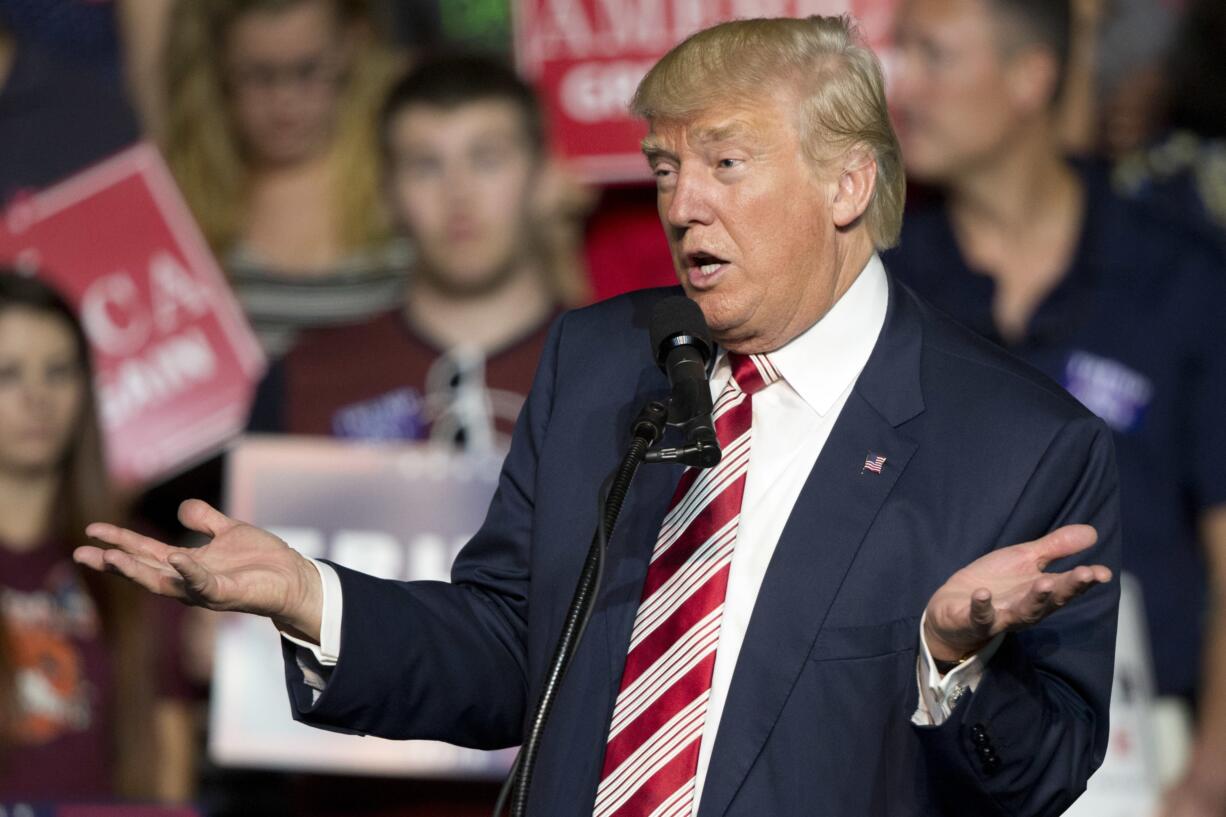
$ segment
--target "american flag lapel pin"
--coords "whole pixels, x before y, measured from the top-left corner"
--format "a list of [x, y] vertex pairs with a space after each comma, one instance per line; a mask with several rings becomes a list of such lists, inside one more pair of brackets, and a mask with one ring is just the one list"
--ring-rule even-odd
[[885, 455], [880, 455], [870, 451], [867, 455], [862, 468], [861, 473], [869, 472], [880, 474], [887, 459]]

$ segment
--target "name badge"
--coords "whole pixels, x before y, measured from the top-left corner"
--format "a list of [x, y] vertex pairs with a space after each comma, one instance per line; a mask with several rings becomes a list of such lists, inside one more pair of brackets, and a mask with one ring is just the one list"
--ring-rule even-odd
[[1142, 424], [1153, 394], [1153, 384], [1148, 378], [1120, 362], [1083, 351], [1075, 351], [1067, 359], [1062, 385], [1088, 409], [1099, 417], [1117, 432], [1131, 432]]
[[411, 387], [403, 387], [367, 400], [343, 406], [334, 413], [332, 419], [332, 432], [334, 436], [347, 439], [376, 440], [419, 439], [423, 437], [425, 428], [424, 401], [420, 393]]

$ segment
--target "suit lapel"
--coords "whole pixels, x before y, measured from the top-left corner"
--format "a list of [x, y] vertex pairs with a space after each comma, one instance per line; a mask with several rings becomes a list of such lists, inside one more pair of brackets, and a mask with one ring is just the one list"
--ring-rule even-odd
[[[678, 465], [643, 464], [636, 475], [608, 546], [605, 575], [594, 616], [603, 616], [612, 692], [608, 702], [610, 719], [626, 657], [626, 650], [652, 550], [673, 492], [684, 468]], [[634, 412], [651, 399], [667, 401], [669, 389], [667, 377], [653, 364], [641, 371]], [[623, 425], [628, 429], [632, 415], [627, 415]]]
[[[890, 303], [883, 332], [797, 500], [766, 572], [736, 665], [704, 785], [699, 817], [723, 816], [764, 745], [807, 659], [845, 576], [879, 510], [919, 446], [897, 427], [924, 408], [919, 386], [920, 322], [910, 295], [891, 281]], [[888, 456], [880, 474], [864, 470], [865, 458], [870, 451]]]

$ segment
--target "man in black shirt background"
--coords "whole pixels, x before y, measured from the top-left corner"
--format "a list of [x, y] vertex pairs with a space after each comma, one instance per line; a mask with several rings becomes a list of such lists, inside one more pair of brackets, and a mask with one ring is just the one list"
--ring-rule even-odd
[[1226, 271], [1213, 243], [1202, 233], [1114, 196], [1102, 169], [1065, 159], [1055, 123], [1069, 40], [1068, 0], [909, 0], [900, 9], [893, 101], [909, 177], [929, 189], [911, 202], [899, 247], [883, 256], [888, 269], [952, 316], [1045, 371], [1113, 428], [1121, 478], [1125, 569], [1141, 580], [1159, 694], [1187, 697], [1198, 705], [1196, 738], [1189, 769], [1163, 805], [1165, 817], [1226, 816], [1226, 422]]

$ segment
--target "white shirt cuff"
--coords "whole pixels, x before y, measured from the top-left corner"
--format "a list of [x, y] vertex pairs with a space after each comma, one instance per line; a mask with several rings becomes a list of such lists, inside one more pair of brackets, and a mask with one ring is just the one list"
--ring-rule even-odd
[[923, 635], [926, 612], [920, 622], [920, 650], [917, 662], [918, 705], [911, 722], [920, 726], [939, 726], [946, 720], [960, 699], [966, 694], [974, 692], [982, 678], [988, 663], [1004, 638], [1004, 633], [997, 634], [985, 647], [943, 676], [939, 672]]
[[320, 666], [325, 667], [335, 666], [339, 658], [341, 643], [341, 623], [343, 608], [343, 598], [339, 577], [334, 569], [326, 563], [311, 559], [321, 578], [323, 603], [322, 607], [320, 641], [318, 645], [280, 631], [282, 637], [294, 644], [310, 652]]

